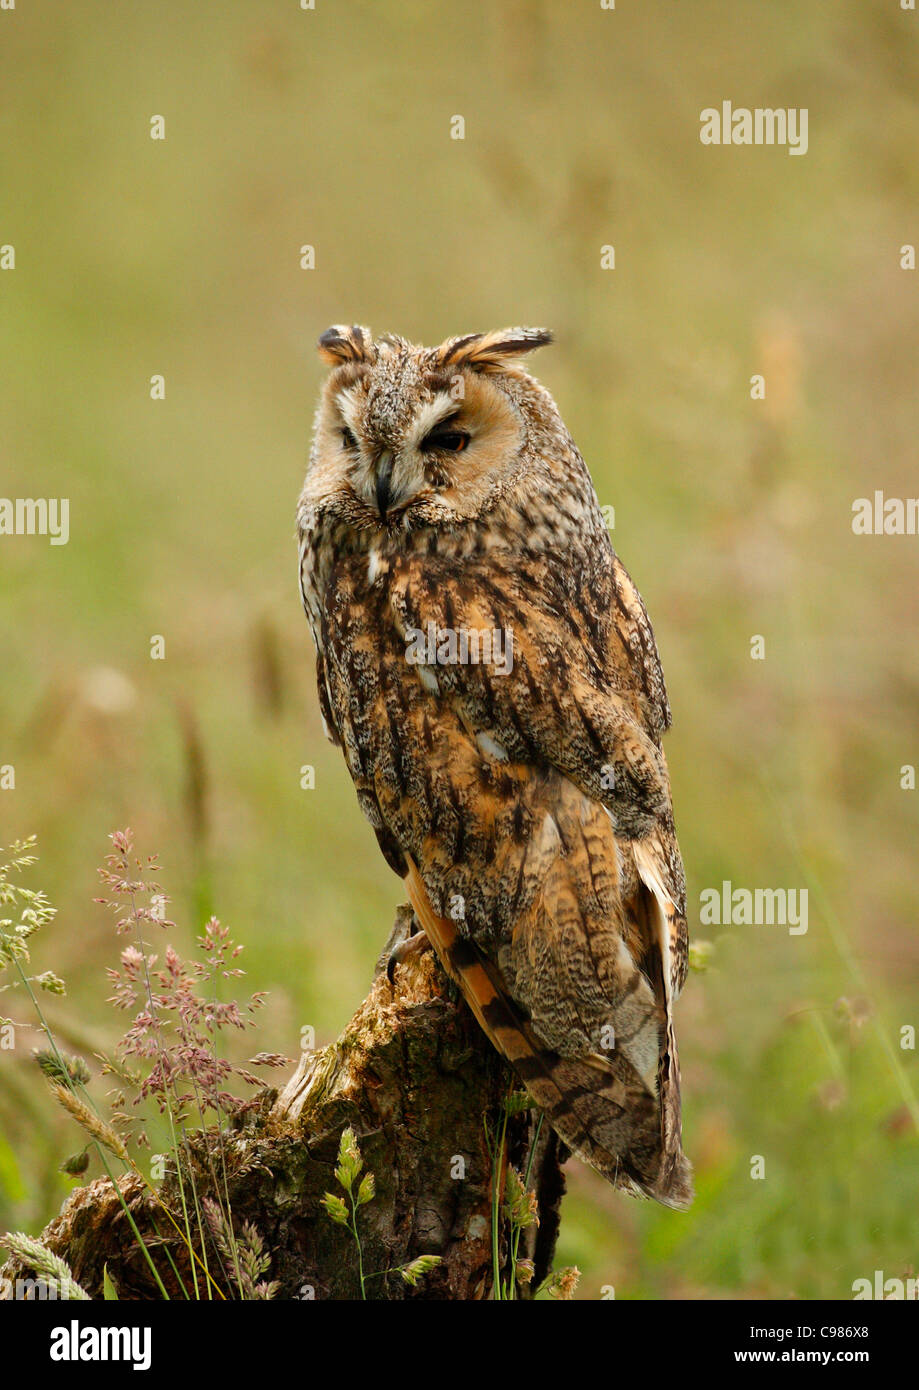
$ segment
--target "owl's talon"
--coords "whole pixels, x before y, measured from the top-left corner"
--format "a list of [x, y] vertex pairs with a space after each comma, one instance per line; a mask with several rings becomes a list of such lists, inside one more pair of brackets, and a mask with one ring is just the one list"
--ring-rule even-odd
[[412, 956], [431, 948], [431, 943], [423, 930], [419, 930], [412, 936], [403, 941], [393, 948], [386, 962], [386, 973], [390, 985], [394, 987], [394, 975], [396, 966]]

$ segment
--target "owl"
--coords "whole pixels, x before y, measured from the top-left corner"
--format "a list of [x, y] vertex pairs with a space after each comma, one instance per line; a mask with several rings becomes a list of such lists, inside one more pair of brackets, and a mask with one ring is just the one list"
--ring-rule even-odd
[[524, 355], [552, 340], [547, 330], [519, 328], [454, 337], [431, 349], [357, 326], [335, 326], [319, 338], [320, 359], [331, 369], [321, 394], [298, 519], [301, 594], [317, 650], [319, 701], [327, 734], [342, 750], [360, 803], [389, 865], [403, 881], [418, 930], [408, 948], [432, 947], [494, 1047], [504, 1056], [564, 1143], [617, 1187], [682, 1209], [692, 1200], [691, 1168], [682, 1151], [680, 1081], [672, 1011], [688, 970], [685, 884], [661, 739], [672, 721], [655, 638], [642, 600], [612, 546], [590, 476], [549, 392], [520, 364]]

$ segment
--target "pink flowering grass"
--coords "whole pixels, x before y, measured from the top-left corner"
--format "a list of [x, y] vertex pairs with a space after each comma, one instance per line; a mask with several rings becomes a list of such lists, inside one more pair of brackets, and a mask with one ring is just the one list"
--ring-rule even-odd
[[[267, 996], [256, 991], [243, 1003], [221, 999], [222, 987], [245, 974], [236, 963], [242, 949], [214, 916], [197, 937], [197, 957], [187, 962], [168, 941], [152, 942], [176, 926], [165, 914], [168, 898], [159, 885], [157, 858], [136, 856], [130, 829], [111, 834], [113, 848], [99, 872], [109, 896], [95, 899], [115, 912], [117, 935], [133, 937], [121, 950], [119, 967], [106, 971], [113, 990], [107, 1002], [133, 1016], [110, 1056], [102, 1056], [102, 1074], [116, 1078], [110, 1122], [103, 1119], [89, 1090], [92, 1072], [82, 1057], [66, 1058], [60, 1051], [33, 986], [62, 995], [65, 984], [51, 973], [29, 977], [29, 938], [56, 915], [44, 895], [14, 883], [13, 876], [35, 862], [34, 839], [13, 845], [0, 866], [0, 905], [16, 908], [20, 917], [0, 921], [0, 971], [9, 967], [31, 1000], [48, 1045], [33, 1054], [56, 1098], [89, 1137], [85, 1150], [64, 1161], [63, 1170], [79, 1180], [87, 1172], [90, 1148], [95, 1150], [163, 1298], [170, 1298], [152, 1251], [142, 1237], [112, 1166], [113, 1160], [140, 1180], [156, 1203], [158, 1213], [186, 1246], [192, 1287], [183, 1280], [169, 1247], [176, 1237], [165, 1236], [154, 1216], [155, 1245], [170, 1267], [184, 1298], [272, 1299], [279, 1284], [263, 1278], [272, 1260], [258, 1232], [247, 1222], [237, 1238], [232, 1215], [225, 1126], [257, 1102], [230, 1090], [234, 1081], [250, 1088], [263, 1085], [256, 1074], [220, 1054], [221, 1033], [251, 1029]], [[153, 1102], [169, 1124], [174, 1182], [158, 1190], [127, 1147], [149, 1145], [145, 1132], [138, 1128], [147, 1101]], [[279, 1066], [289, 1060], [279, 1054], [259, 1053], [248, 1066]], [[40, 1242], [30, 1241], [30, 1263], [51, 1259]], [[171, 1209], [176, 1193], [182, 1211]]]
[[[98, 873], [111, 896], [95, 899], [114, 911], [118, 935], [133, 933], [133, 941], [121, 950], [120, 968], [106, 971], [113, 989], [108, 1001], [122, 1011], [137, 1011], [116, 1047], [116, 1060], [107, 1060], [105, 1069], [123, 1084], [113, 1097], [114, 1117], [123, 1128], [135, 1123], [125, 1109], [127, 1089], [133, 1089], [135, 1107], [152, 1097], [160, 1112], [169, 1114], [174, 1125], [183, 1127], [192, 1119], [204, 1126], [210, 1113], [221, 1122], [239, 1114], [250, 1103], [227, 1088], [232, 1078], [254, 1088], [263, 1084], [256, 1074], [218, 1054], [219, 1035], [226, 1030], [244, 1031], [255, 1026], [254, 1014], [264, 1006], [266, 995], [258, 990], [245, 1003], [218, 998], [220, 982], [241, 978], [245, 972], [235, 964], [243, 949], [215, 916], [208, 920], [196, 942], [200, 958], [187, 962], [168, 941], [157, 954], [150, 938], [176, 926], [164, 913], [169, 900], [158, 883], [159, 867], [156, 857], [136, 858], [131, 830], [112, 833], [113, 850]], [[280, 1066], [288, 1060], [279, 1054], [259, 1053], [249, 1065]], [[142, 1131], [136, 1138], [145, 1143]]]

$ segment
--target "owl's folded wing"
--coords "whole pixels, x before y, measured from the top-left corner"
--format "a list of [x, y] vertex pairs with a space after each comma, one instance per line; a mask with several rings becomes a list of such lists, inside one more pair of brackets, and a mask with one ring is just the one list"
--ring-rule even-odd
[[[497, 575], [493, 560], [487, 570], [440, 574], [426, 559], [424, 568], [405, 567], [393, 580], [389, 599], [408, 652], [414, 642], [427, 659], [419, 676], [433, 692], [453, 700], [462, 719], [483, 750], [505, 759], [554, 767], [609, 811], [617, 835], [627, 840], [643, 840], [650, 836], [671, 844], [672, 820], [669, 776], [657, 729], [649, 722], [624, 680], [617, 684], [613, 670], [582, 635], [577, 610], [553, 612], [537, 594], [528, 594], [517, 577]], [[667, 892], [678, 901], [682, 883], [673, 880], [671, 855], [660, 853], [657, 872]], [[635, 641], [653, 648], [654, 666], [660, 670], [649, 629]], [[654, 708], [664, 700], [662, 682]]]
[[[689, 1173], [680, 1146], [679, 1064], [672, 1024], [672, 1003], [684, 980], [687, 956], [683, 874], [673, 828], [668, 772], [656, 729], [625, 680], [605, 676], [604, 652], [583, 642], [578, 612], [555, 613], [537, 592], [526, 593], [515, 576], [497, 574], [494, 558], [478, 583], [472, 570], [437, 579], [434, 567], [397, 576], [389, 599], [403, 638], [426, 658], [418, 679], [433, 703], [449, 703], [486, 758], [503, 763], [540, 832], [521, 845], [499, 843], [489, 876], [503, 888], [480, 908], [472, 865], [450, 867], [449, 878], [467, 902], [473, 939], [481, 942], [483, 968], [498, 967], [499, 996], [484, 1013], [495, 1042], [508, 1056], [530, 1036], [525, 1028], [509, 1046], [515, 1008], [529, 1021], [537, 1054], [522, 1075], [563, 1136], [610, 1177], [619, 1165], [647, 1192], [680, 1206], [690, 1198]], [[421, 850], [412, 900], [421, 918], [435, 916], [447, 861], [427, 855]], [[551, 1099], [563, 1065], [570, 1070], [563, 1099]], [[479, 935], [487, 921], [499, 944], [495, 953]], [[480, 1014], [484, 1005], [463, 977], [464, 992]]]

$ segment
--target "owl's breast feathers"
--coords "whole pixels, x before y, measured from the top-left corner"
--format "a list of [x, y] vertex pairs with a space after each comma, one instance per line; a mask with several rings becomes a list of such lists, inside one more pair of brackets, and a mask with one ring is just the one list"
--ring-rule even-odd
[[328, 561], [321, 588], [307, 595], [319, 654], [320, 702], [332, 736], [341, 743], [363, 809], [391, 866], [403, 877], [417, 917], [493, 1043], [509, 1060], [564, 1142], [615, 1184], [682, 1208], [692, 1200], [691, 1169], [681, 1150], [679, 1069], [670, 1011], [686, 976], [685, 882], [673, 825], [668, 770], [659, 742], [671, 719], [654, 638], [641, 599], [608, 544], [596, 548], [582, 572], [494, 548], [457, 559], [430, 546], [413, 553], [338, 555]]

